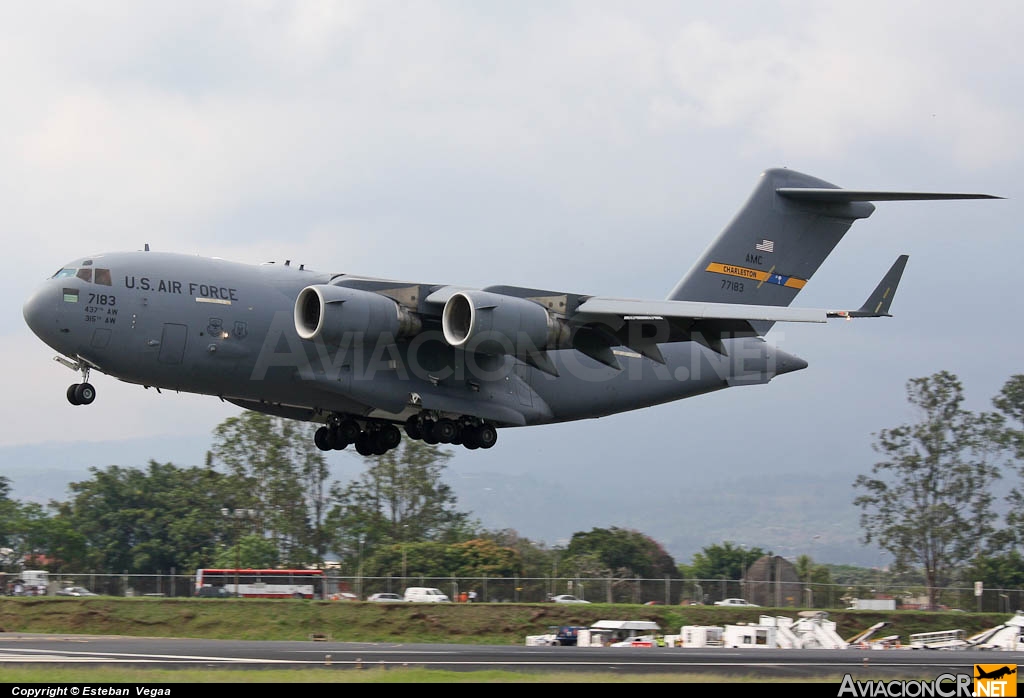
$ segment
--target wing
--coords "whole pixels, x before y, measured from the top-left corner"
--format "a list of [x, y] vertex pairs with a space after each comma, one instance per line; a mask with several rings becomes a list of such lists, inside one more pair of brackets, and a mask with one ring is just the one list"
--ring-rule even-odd
[[660, 363], [666, 363], [657, 344], [668, 342], [695, 341], [721, 354], [727, 354], [722, 339], [730, 337], [754, 336], [758, 334], [751, 323], [759, 321], [825, 323], [830, 311], [819, 309], [664, 300], [649, 300], [591, 297], [580, 304], [572, 318], [574, 348], [609, 366], [619, 367], [611, 347], [619, 344]]
[[[666, 363], [658, 344], [693, 341], [723, 355], [727, 353], [724, 339], [759, 336], [755, 323], [793, 322], [824, 323], [830, 318], [886, 317], [907, 258], [901, 255], [860, 309], [839, 311], [771, 305], [737, 304], [686, 300], [647, 300], [593, 296], [510, 286], [493, 286], [482, 289], [431, 285], [362, 278], [338, 278], [332, 281], [332, 287], [346, 287], [358, 293], [331, 291], [326, 287], [297, 301], [296, 318], [300, 336], [309, 339], [333, 327], [339, 330], [350, 328], [349, 319], [372, 318], [378, 328], [384, 328], [406, 338], [426, 332], [439, 332], [449, 346], [469, 352], [511, 355], [543, 371], [558, 375], [547, 351], [573, 349], [617, 370], [621, 367], [613, 349], [623, 346], [658, 363]], [[346, 319], [341, 306], [348, 305], [354, 313], [364, 305], [366, 313]]]

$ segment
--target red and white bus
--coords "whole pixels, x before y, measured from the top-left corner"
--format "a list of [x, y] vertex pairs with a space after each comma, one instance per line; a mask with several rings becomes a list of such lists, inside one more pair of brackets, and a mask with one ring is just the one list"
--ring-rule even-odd
[[195, 596], [239, 596], [249, 598], [323, 598], [325, 575], [324, 571], [319, 569], [198, 569], [196, 575]]

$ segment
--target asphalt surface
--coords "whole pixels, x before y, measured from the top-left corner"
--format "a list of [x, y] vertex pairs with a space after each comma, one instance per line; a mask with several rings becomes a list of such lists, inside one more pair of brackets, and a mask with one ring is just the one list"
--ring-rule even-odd
[[342, 671], [384, 667], [416, 667], [468, 672], [492, 669], [522, 672], [613, 672], [624, 675], [701, 674], [781, 678], [788, 680], [850, 676], [855, 680], [936, 678], [943, 674], [973, 674], [973, 664], [1024, 664], [1024, 653], [969, 650], [880, 650], [675, 648], [547, 647], [433, 644], [355, 643], [318, 640], [302, 641], [245, 641], [0, 633], [0, 668], [13, 665], [120, 666], [163, 668], [231, 668], [236, 670], [326, 668]]

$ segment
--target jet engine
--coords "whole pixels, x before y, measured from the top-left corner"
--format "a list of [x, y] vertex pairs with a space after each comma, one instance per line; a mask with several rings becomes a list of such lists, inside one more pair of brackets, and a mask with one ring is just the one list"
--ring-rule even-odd
[[302, 339], [311, 340], [319, 339], [332, 344], [340, 344], [347, 336], [360, 341], [375, 340], [379, 337], [389, 335], [394, 339], [414, 334], [422, 328], [418, 318], [390, 298], [371, 292], [345, 287], [330, 285], [314, 285], [305, 288], [299, 293], [294, 306], [294, 319], [296, 331]]
[[564, 322], [554, 317], [538, 303], [523, 298], [481, 291], [470, 290], [456, 292], [447, 301], [442, 312], [442, 328], [445, 339], [451, 346], [486, 354], [506, 354], [517, 355], [532, 351], [561, 348], [569, 345], [569, 331]]

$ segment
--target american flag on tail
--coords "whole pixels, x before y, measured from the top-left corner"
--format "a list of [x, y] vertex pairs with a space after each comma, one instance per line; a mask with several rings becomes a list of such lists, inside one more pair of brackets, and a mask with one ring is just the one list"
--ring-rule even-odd
[[772, 253], [774, 252], [774, 241], [765, 239], [755, 244], [755, 249], [765, 252]]

